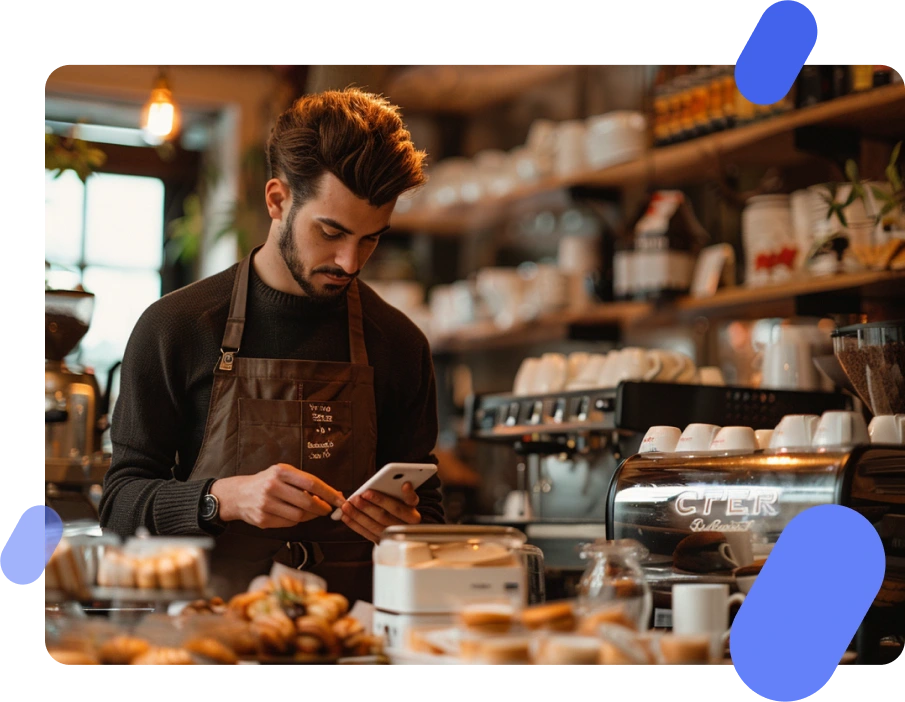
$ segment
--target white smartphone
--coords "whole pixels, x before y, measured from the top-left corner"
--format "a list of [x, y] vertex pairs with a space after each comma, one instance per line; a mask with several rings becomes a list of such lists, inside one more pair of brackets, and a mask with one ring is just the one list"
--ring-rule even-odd
[[[384, 466], [346, 499], [360, 495], [368, 490], [373, 490], [401, 500], [403, 496], [402, 487], [406, 482], [410, 482], [415, 490], [437, 472], [437, 466], [432, 464], [400, 463], [389, 463]], [[337, 508], [331, 515], [332, 519], [338, 521], [342, 516], [342, 508]]]

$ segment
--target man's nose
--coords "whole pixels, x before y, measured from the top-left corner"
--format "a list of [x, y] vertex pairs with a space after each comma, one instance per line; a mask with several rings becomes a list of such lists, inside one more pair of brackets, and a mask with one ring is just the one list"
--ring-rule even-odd
[[356, 242], [351, 242], [342, 247], [335, 257], [335, 263], [345, 271], [349, 276], [353, 275], [358, 271], [359, 265], [358, 247]]

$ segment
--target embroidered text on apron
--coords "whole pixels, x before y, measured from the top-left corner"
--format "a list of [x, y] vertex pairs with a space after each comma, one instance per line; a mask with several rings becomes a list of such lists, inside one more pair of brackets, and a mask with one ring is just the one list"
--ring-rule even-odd
[[[233, 289], [220, 360], [215, 368], [208, 418], [199, 455], [189, 478], [193, 480], [255, 474], [277, 463], [287, 463], [313, 475], [348, 496], [375, 472], [377, 429], [372, 367], [368, 365], [357, 280], [350, 284], [347, 293], [350, 363], [250, 358], [239, 355], [244, 327], [252, 252], [240, 263]], [[229, 522], [226, 531], [217, 538], [211, 561], [211, 586], [224, 599], [244, 590], [255, 576], [268, 573], [274, 561], [313, 572], [327, 580], [330, 590], [344, 594], [350, 601], [371, 599], [373, 545], [341, 522], [321, 517], [292, 527], [264, 530], [240, 521]]]

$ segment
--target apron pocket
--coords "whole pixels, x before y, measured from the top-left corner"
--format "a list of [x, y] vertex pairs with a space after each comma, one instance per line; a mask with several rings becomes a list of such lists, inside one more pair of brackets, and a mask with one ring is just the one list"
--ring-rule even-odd
[[319, 477], [341, 491], [357, 489], [358, 485], [347, 484], [353, 463], [352, 428], [352, 403], [348, 401], [324, 401], [306, 400], [301, 403], [303, 436], [302, 469]]
[[264, 470], [277, 463], [285, 463], [301, 469], [302, 423], [302, 403], [297, 401], [271, 400], [244, 398], [239, 398], [238, 403], [239, 426], [238, 437], [238, 456], [237, 475], [252, 475]]

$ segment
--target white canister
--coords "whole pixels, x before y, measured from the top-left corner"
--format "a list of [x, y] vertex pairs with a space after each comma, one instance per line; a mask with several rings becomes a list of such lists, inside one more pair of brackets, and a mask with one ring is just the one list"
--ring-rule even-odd
[[798, 251], [798, 246], [794, 234], [788, 195], [764, 195], [750, 198], [742, 214], [742, 236], [745, 255], [745, 282], [754, 285], [768, 282], [784, 274], [788, 274], [794, 266]]

